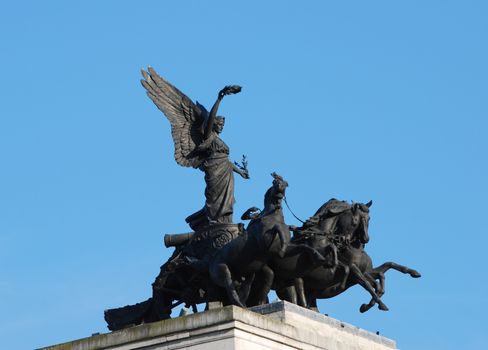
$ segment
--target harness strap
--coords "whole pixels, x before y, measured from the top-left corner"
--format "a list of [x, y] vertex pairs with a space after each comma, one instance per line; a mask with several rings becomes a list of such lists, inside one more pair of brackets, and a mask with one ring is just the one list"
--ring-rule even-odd
[[287, 201], [287, 199], [285, 195], [284, 197], [284, 201], [288, 209], [295, 218], [303, 224], [305, 224], [305, 222], [296, 216], [292, 210], [291, 209]]

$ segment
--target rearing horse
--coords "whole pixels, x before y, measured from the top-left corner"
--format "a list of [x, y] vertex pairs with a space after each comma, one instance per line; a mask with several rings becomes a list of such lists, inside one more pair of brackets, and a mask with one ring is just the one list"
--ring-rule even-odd
[[[267, 266], [267, 262], [274, 257], [278, 258], [290, 254], [296, 254], [304, 252], [310, 255], [312, 259], [321, 263], [326, 259], [313, 248], [303, 244], [299, 245], [291, 243], [289, 228], [285, 223], [281, 205], [288, 183], [279, 175], [273, 173], [273, 184], [266, 192], [264, 200], [264, 210], [258, 214], [252, 214], [256, 208], [252, 208], [242, 215], [244, 219], [251, 219], [245, 233], [231, 241], [219, 250], [211, 260], [209, 269], [211, 278], [214, 283], [226, 289], [229, 299], [233, 304], [244, 307], [247, 298], [256, 272], [260, 272], [262, 279], [260, 285], [255, 287], [253, 294], [260, 303], [264, 303], [271, 287], [274, 276], [273, 271]], [[244, 286], [240, 296], [236, 288], [237, 281], [242, 281]]]
[[274, 288], [280, 298], [304, 306], [308, 306], [303, 284], [305, 280], [305, 288], [314, 288], [325, 289], [337, 284], [344, 288], [351, 274], [357, 277], [357, 282], [370, 292], [375, 301], [382, 304], [380, 299], [376, 295], [373, 287], [369, 282], [360, 272], [341, 252], [342, 247], [348, 246], [355, 236], [362, 243], [369, 242], [368, 229], [369, 216], [363, 214], [372, 203], [365, 204], [356, 203], [352, 205], [345, 202], [332, 199], [326, 203], [300, 228], [294, 228], [295, 235], [293, 241], [307, 244], [325, 255], [330, 255], [334, 258], [338, 255], [339, 261], [334, 259], [328, 265], [312, 266], [305, 260], [299, 261], [288, 259], [279, 260], [274, 259], [270, 262], [270, 266], [276, 274]]
[[[315, 227], [325, 231], [324, 233], [338, 242], [340, 265], [345, 268], [334, 271], [330, 269], [316, 268], [303, 277], [304, 290], [307, 298], [308, 307], [316, 308], [316, 298], [331, 298], [343, 292], [355, 284], [360, 284], [371, 294], [372, 298], [370, 302], [361, 306], [360, 311], [364, 312], [377, 303], [380, 310], [389, 310], [380, 298], [384, 293], [384, 272], [391, 268], [410, 275], [415, 278], [420, 277], [420, 273], [405, 266], [390, 262], [383, 264], [377, 268], [373, 268], [371, 259], [364, 249], [365, 244], [369, 241], [369, 208], [373, 202], [365, 204], [357, 203], [350, 205], [345, 202], [331, 200], [321, 207], [312, 221]], [[326, 207], [332, 208], [336, 206], [332, 201], [336, 201], [336, 205], [342, 203], [346, 209], [339, 214], [333, 213]]]

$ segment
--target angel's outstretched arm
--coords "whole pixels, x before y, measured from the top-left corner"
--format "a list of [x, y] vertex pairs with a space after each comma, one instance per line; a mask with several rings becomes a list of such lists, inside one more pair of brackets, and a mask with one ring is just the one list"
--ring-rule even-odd
[[217, 99], [212, 108], [210, 112], [209, 116], [205, 130], [204, 137], [204, 139], [207, 139], [210, 135], [212, 131], [215, 118], [217, 114], [217, 111], [221, 101], [225, 95], [224, 90], [221, 90], [218, 95]]
[[232, 164], [233, 168], [234, 173], [235, 172], [245, 179], [249, 179], [250, 178], [248, 170], [240, 167], [235, 164]]

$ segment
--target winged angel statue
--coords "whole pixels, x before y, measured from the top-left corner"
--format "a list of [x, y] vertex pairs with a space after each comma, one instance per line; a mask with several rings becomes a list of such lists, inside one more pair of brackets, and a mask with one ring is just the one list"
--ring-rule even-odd
[[159, 75], [153, 68], [149, 67], [147, 71], [142, 70], [143, 78], [141, 82], [149, 97], [168, 119], [171, 125], [171, 130], [175, 148], [175, 160], [180, 166], [198, 168], [204, 172], [206, 185], [205, 193], [206, 201], [203, 208], [187, 217], [186, 221], [195, 232], [208, 225], [232, 223], [233, 206], [235, 201], [234, 196], [234, 171], [246, 179], [250, 178], [245, 162], [243, 166], [233, 163], [229, 159], [229, 148], [219, 136], [223, 130], [226, 118], [217, 115], [218, 108], [224, 96], [241, 92], [241, 87], [236, 85], [228, 86], [219, 91], [217, 99], [209, 112], [198, 102], [194, 103], [183, 93]]

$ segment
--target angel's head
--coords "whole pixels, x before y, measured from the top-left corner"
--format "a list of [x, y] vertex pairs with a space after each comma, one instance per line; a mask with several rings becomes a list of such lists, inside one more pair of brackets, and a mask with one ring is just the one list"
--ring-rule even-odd
[[219, 116], [217, 116], [214, 121], [213, 129], [216, 133], [220, 134], [223, 130], [225, 123], [225, 117]]

